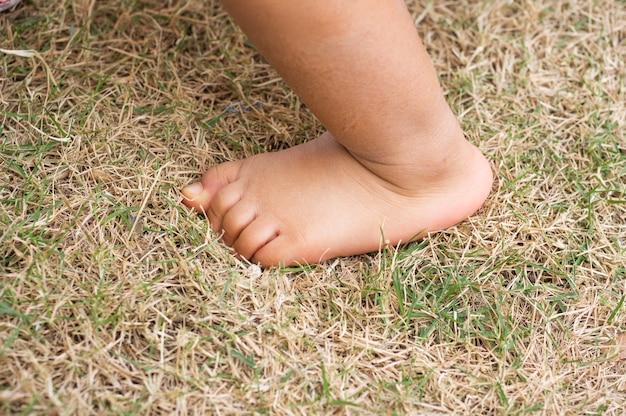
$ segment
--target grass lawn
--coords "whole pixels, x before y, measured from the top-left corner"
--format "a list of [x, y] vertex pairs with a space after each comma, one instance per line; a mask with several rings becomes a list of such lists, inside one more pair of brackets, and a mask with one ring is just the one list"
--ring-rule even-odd
[[288, 147], [316, 137], [323, 128], [229, 19], [216, 1], [186, 0], [24, 1], [14, 10], [0, 15], [0, 414], [90, 415], [173, 414], [393, 414], [623, 414], [626, 402], [626, 3], [622, 0], [418, 1], [408, 4], [451, 104], [469, 137], [489, 157], [497, 177], [491, 197], [476, 215], [455, 227], [408, 246], [301, 267], [263, 270], [235, 259], [210, 231], [206, 220], [180, 205], [180, 189], [215, 163]]

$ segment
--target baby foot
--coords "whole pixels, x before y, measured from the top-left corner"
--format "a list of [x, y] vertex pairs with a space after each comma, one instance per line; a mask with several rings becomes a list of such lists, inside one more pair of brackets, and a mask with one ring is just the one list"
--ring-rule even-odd
[[222, 240], [241, 256], [265, 267], [319, 262], [332, 257], [361, 254], [378, 250], [382, 244], [396, 245], [424, 237], [427, 233], [445, 229], [465, 219], [480, 207], [491, 189], [492, 175], [488, 162], [476, 147], [463, 140], [466, 151], [457, 153], [463, 156], [449, 159], [443, 174], [426, 178], [422, 171], [411, 172], [409, 167], [398, 176], [398, 166], [373, 166], [355, 157], [330, 134], [326, 133], [317, 139], [279, 152], [256, 155], [246, 159], [221, 164], [208, 170], [199, 182], [183, 189], [184, 203], [207, 215], [213, 231], [222, 235]]

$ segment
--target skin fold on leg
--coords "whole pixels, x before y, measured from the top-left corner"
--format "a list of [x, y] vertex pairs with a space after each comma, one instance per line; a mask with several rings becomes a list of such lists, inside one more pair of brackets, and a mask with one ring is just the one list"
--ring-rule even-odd
[[183, 189], [184, 203], [207, 215], [213, 230], [242, 257], [265, 266], [318, 262], [336, 256], [360, 254], [378, 250], [382, 243], [399, 244], [451, 226], [465, 219], [479, 208], [487, 197], [492, 183], [492, 173], [487, 161], [477, 148], [468, 142], [444, 98], [434, 70], [404, 4], [396, 0], [262, 0], [250, 2], [223, 1], [224, 6], [254, 44], [329, 131], [314, 140], [279, 152], [262, 154], [238, 161], [224, 163], [208, 170], [199, 182]]

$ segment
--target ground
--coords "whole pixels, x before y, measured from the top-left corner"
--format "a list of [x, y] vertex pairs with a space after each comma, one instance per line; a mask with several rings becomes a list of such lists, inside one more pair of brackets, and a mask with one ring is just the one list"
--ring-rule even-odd
[[623, 365], [626, 279], [626, 162], [624, 84], [626, 11], [620, 1], [416, 2], [409, 5], [451, 104], [471, 142], [487, 154], [497, 178], [487, 204], [467, 221], [412, 245], [300, 267], [262, 270], [233, 258], [202, 217], [180, 205], [180, 189], [219, 162], [293, 146], [319, 136], [322, 127], [227, 18], [218, 3], [199, 1], [24, 2], [14, 12], [0, 14], [0, 391], [0, 413], [77, 414], [225, 413], [330, 414], [404, 414], [424, 412], [447, 414], [619, 414], [626, 405], [626, 377]]

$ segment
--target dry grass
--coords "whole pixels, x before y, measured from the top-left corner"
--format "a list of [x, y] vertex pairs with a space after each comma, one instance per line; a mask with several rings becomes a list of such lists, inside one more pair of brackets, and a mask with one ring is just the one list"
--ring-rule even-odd
[[217, 3], [192, 0], [135, 0], [40, 2], [26, 0], [15, 12], [0, 14], [0, 49], [38, 51], [32, 59], [0, 53], [0, 414], [443, 414], [621, 414], [626, 404], [626, 378], [619, 334], [626, 330], [626, 149], [625, 128], [626, 6], [623, 0], [423, 1], [410, 6], [452, 104], [470, 138], [488, 154], [499, 177], [492, 195], [478, 215], [446, 232], [399, 250], [336, 260], [307, 268], [262, 271], [235, 261], [209, 231], [205, 220], [178, 205], [180, 188], [215, 163], [288, 146], [315, 137], [322, 127], [234, 27]]

